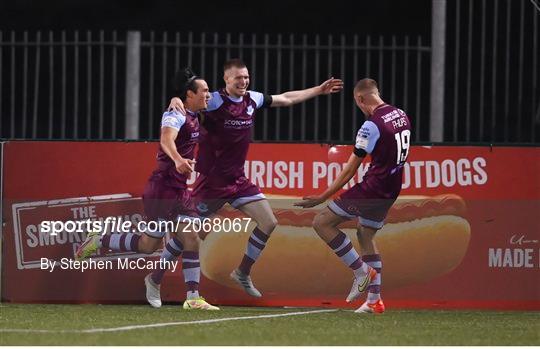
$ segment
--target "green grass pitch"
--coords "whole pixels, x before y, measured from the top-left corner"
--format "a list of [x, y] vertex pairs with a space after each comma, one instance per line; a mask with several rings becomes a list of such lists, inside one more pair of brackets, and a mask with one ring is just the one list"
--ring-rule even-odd
[[[540, 345], [540, 312], [463, 311], [423, 310], [388, 310], [384, 315], [356, 314], [349, 310], [331, 310], [327, 312], [315, 312], [321, 309], [224, 307], [218, 312], [185, 311], [178, 305], [168, 305], [156, 310], [144, 305], [61, 305], [7, 304], [0, 304], [0, 345], [236, 345], [465, 345]], [[280, 315], [299, 312], [306, 313], [289, 316]], [[24, 331], [13, 332], [16, 328]]]

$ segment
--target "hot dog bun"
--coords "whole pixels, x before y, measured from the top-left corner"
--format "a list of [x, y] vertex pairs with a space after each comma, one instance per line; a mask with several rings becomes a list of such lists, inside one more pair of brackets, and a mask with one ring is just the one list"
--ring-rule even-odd
[[[383, 286], [385, 290], [428, 281], [452, 270], [458, 266], [466, 253], [470, 237], [470, 225], [463, 217], [466, 207], [462, 199], [455, 195], [441, 195], [434, 197], [400, 197], [389, 212], [385, 226], [377, 233], [375, 240], [383, 260]], [[262, 293], [301, 296], [321, 296], [342, 295], [348, 293], [351, 283], [352, 273], [317, 235], [311, 226], [312, 219], [320, 209], [302, 210], [292, 206], [292, 200], [270, 200], [279, 223], [272, 235], [264, 251], [252, 270], [252, 278]], [[228, 287], [238, 288], [229, 278], [230, 272], [237, 267], [243, 256], [248, 238], [255, 224], [252, 224], [246, 232], [222, 232], [209, 234], [201, 244], [200, 255], [202, 272], [208, 278]], [[348, 235], [357, 251], [360, 251], [356, 236], [355, 221], [348, 221], [340, 227]], [[221, 212], [224, 216], [237, 216], [239, 211], [226, 210]]]

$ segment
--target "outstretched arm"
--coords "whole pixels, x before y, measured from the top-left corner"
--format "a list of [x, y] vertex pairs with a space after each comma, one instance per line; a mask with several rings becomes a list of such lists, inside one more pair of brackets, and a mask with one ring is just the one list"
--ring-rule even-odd
[[303, 201], [294, 204], [294, 206], [299, 206], [305, 208], [313, 207], [316, 206], [330, 198], [337, 192], [347, 183], [351, 180], [351, 179], [356, 173], [358, 169], [364, 158], [364, 156], [360, 157], [353, 153], [350, 157], [348, 161], [343, 169], [339, 174], [337, 178], [328, 188], [325, 192], [320, 195], [312, 196], [307, 196], [303, 198]]
[[371, 154], [375, 147], [380, 136], [379, 130], [376, 124], [368, 120], [362, 126], [358, 132], [355, 145], [354, 150], [343, 170], [339, 173], [338, 177], [323, 194], [316, 196], [310, 196], [304, 197], [303, 201], [293, 204], [296, 206], [300, 206], [304, 208], [313, 207], [325, 201], [331, 197], [337, 192], [354, 176], [363, 160], [367, 154]]
[[326, 95], [332, 93], [337, 93], [343, 89], [343, 81], [339, 79], [335, 79], [332, 77], [321, 84], [321, 85], [306, 89], [286, 92], [278, 95], [272, 95], [272, 102], [271, 107], [275, 107], [290, 106], [304, 101], [315, 97], [321, 95]]

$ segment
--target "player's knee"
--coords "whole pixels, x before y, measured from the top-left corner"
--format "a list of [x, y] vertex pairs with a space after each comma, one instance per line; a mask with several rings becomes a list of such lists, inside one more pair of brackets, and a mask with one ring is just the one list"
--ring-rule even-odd
[[143, 235], [143, 236], [139, 241], [138, 248], [138, 252], [146, 254], [150, 254], [156, 251], [159, 247], [161, 243], [161, 239], [158, 239]]
[[318, 232], [326, 227], [327, 225], [324, 218], [324, 214], [322, 213], [318, 213], [314, 218], [312, 222], [312, 225], [314, 229]]
[[148, 254], [152, 254], [155, 250], [152, 248], [144, 247], [139, 250], [140, 253]]
[[365, 246], [366, 244], [370, 239], [368, 239], [365, 235], [364, 236], [360, 230], [358, 231], [357, 232], [357, 237], [359, 242], [361, 246]]
[[361, 227], [358, 228], [357, 232], [357, 236], [361, 243], [362, 241], [367, 242], [372, 241], [377, 231], [375, 230], [366, 228], [361, 226]]
[[139, 245], [139, 252], [142, 253], [146, 254], [150, 254], [156, 251], [157, 249], [157, 247], [152, 246], [154, 245], [146, 244], [142, 244], [144, 245]]
[[182, 239], [185, 248], [189, 250], [197, 250], [199, 243], [200, 239], [198, 233], [197, 233], [193, 231], [187, 231], [182, 233]]
[[278, 224], [277, 218], [275, 216], [271, 216], [273, 217], [270, 217], [267, 223], [266, 222], [265, 233], [268, 235], [270, 235], [274, 230]]
[[267, 235], [271, 235], [271, 234], [276, 227], [278, 223], [276, 217], [272, 215], [273, 216], [267, 217], [266, 216], [264, 220], [257, 221], [257, 228]]
[[193, 231], [187, 231], [182, 233], [183, 239], [186, 243], [194, 242], [198, 240], [199, 238], [198, 233]]

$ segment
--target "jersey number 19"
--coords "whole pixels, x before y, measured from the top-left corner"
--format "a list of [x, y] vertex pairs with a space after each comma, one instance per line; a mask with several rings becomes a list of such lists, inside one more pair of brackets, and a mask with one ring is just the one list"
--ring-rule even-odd
[[397, 146], [397, 165], [401, 165], [401, 164], [405, 163], [406, 160], [409, 152], [410, 140], [410, 134], [411, 134], [410, 130], [403, 130], [402, 132], [398, 133], [395, 134], [395, 138]]

